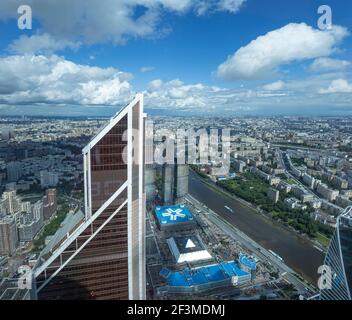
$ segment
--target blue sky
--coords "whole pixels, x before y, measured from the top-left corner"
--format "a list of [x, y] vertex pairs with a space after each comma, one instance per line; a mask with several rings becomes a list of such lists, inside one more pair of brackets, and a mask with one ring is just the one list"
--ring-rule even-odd
[[[299, 0], [294, 2], [273, 0], [154, 0], [104, 0], [105, 6], [95, 0], [59, 1], [28, 0], [33, 16], [32, 30], [19, 30], [17, 26], [17, 8], [23, 1], [11, 0], [1, 0], [0, 10], [0, 114], [70, 114], [75, 115], [94, 114], [109, 115], [120, 105], [125, 103], [137, 92], [145, 92], [146, 109], [159, 114], [204, 114], [208, 115], [269, 114], [350, 114], [352, 110], [352, 79], [351, 74], [352, 58], [351, 21], [352, 3], [348, 0], [333, 0], [327, 1]], [[332, 30], [320, 30], [317, 25], [320, 15], [316, 12], [322, 4], [329, 5], [332, 10]]]

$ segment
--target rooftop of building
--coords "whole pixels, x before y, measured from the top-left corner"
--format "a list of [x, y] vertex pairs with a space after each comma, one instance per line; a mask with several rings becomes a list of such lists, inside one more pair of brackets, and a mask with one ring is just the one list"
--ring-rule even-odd
[[181, 237], [181, 236], [168, 239], [167, 238], [167, 242], [172, 253], [177, 263], [190, 262], [204, 260], [208, 260], [212, 258], [210, 254], [206, 249], [199, 236], [197, 235], [191, 235], [193, 236]]
[[167, 240], [173, 241], [180, 253], [180, 254], [184, 254], [196, 252], [200, 251], [205, 250], [205, 248], [199, 237], [196, 235], [191, 235], [185, 237], [181, 236], [177, 236], [169, 239]]
[[224, 262], [193, 269], [187, 268], [181, 271], [176, 272], [172, 272], [165, 268], [160, 271], [160, 275], [165, 278], [169, 286], [182, 287], [196, 286], [199, 285], [226, 280], [230, 280], [234, 276], [241, 277], [248, 276], [248, 273], [240, 269], [238, 265], [233, 261], [230, 262]]
[[156, 207], [155, 212], [156, 216], [158, 220], [161, 225], [176, 224], [181, 223], [185, 223], [193, 221], [193, 215], [185, 205], [176, 205], [174, 206], [170, 206]]
[[252, 270], [256, 270], [256, 261], [254, 259], [242, 254], [239, 257], [239, 262], [246, 266], [247, 267]]

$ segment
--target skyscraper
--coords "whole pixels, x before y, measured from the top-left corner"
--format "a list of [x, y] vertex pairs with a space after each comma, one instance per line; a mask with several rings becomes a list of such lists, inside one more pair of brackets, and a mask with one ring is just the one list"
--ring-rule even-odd
[[57, 210], [57, 193], [56, 189], [48, 189], [46, 190], [46, 194], [43, 198], [43, 214], [44, 220], [48, 220]]
[[2, 195], [0, 202], [1, 205], [0, 208], [2, 211], [8, 214], [14, 214], [19, 211], [21, 210], [21, 199], [16, 195], [16, 191], [5, 191]]
[[22, 174], [22, 166], [20, 162], [9, 162], [7, 166], [7, 177], [9, 182], [16, 182], [21, 178]]
[[3, 128], [0, 130], [1, 134], [1, 138], [5, 141], [7, 141], [11, 139], [12, 138], [14, 138], [14, 132], [13, 128], [7, 127], [8, 128]]
[[17, 230], [15, 220], [13, 216], [4, 215], [0, 215], [0, 255], [11, 255], [15, 252], [18, 242]]
[[162, 168], [162, 188], [163, 202], [166, 204], [173, 204], [176, 200], [181, 198], [188, 194], [188, 188], [189, 168], [187, 164], [177, 164], [176, 159], [175, 160], [176, 164], [164, 164]]
[[352, 207], [349, 207], [338, 217], [336, 230], [327, 252], [324, 264], [331, 269], [331, 288], [326, 288], [321, 290], [320, 299], [323, 300], [351, 300], [352, 286]]
[[38, 299], [145, 299], [145, 210], [144, 177], [144, 132], [143, 95], [137, 95], [135, 99], [112, 118], [108, 124], [99, 132], [83, 150], [84, 162], [84, 171], [85, 213], [69, 214], [59, 230], [41, 253], [34, 272], [36, 280], [35, 294]]

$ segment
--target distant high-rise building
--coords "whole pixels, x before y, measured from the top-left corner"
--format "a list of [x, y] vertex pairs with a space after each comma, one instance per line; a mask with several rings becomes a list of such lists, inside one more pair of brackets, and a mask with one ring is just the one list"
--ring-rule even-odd
[[278, 190], [271, 188], [269, 188], [267, 192], [267, 195], [270, 200], [275, 203], [277, 203], [279, 200], [280, 192]]
[[11, 162], [6, 165], [7, 172], [7, 177], [8, 181], [13, 182], [17, 182], [22, 176], [22, 166], [20, 162]]
[[28, 158], [28, 149], [24, 148], [16, 148], [14, 151], [16, 159], [17, 160], [23, 160], [27, 158]]
[[14, 214], [17, 212], [22, 210], [22, 203], [20, 198], [16, 195], [16, 191], [7, 191], [2, 194], [2, 197], [0, 203], [0, 208], [3, 213], [10, 214]]
[[145, 182], [146, 200], [148, 201], [152, 201], [155, 199], [156, 193], [156, 170], [155, 166], [151, 165], [146, 165], [145, 168]]
[[57, 186], [58, 182], [59, 182], [59, 178], [57, 173], [46, 171], [42, 170], [44, 171], [40, 171], [40, 183], [42, 188], [53, 187]]
[[243, 173], [245, 166], [246, 168], [246, 163], [243, 161], [239, 160], [235, 160], [234, 163], [234, 167], [236, 172]]
[[15, 252], [18, 242], [17, 230], [15, 220], [13, 216], [12, 216], [5, 215], [0, 217], [0, 255], [11, 255]]
[[189, 170], [189, 166], [186, 164], [182, 165], [180, 164], [176, 164], [175, 169], [175, 179], [174, 181], [175, 185], [174, 190], [175, 188], [175, 197], [176, 199], [181, 198], [188, 194], [188, 188]]
[[43, 198], [43, 214], [44, 220], [48, 220], [57, 210], [57, 193], [56, 189], [48, 189], [46, 190], [46, 194]]
[[6, 141], [11, 140], [9, 139], [14, 138], [14, 132], [13, 128], [9, 127], [6, 127], [1, 129], [1, 138]]
[[162, 168], [162, 199], [165, 205], [166, 204], [172, 204], [174, 201], [174, 165], [168, 164], [164, 164]]
[[145, 186], [146, 200], [151, 201], [155, 200], [156, 194], [156, 167], [154, 164], [154, 129], [152, 121], [146, 119], [145, 122], [145, 179], [144, 177], [145, 182]]
[[38, 201], [34, 204], [30, 205], [30, 209], [28, 211], [20, 213], [16, 215], [16, 221], [18, 232], [19, 241], [28, 242], [33, 240], [43, 226], [43, 201]]
[[181, 198], [188, 194], [188, 188], [189, 168], [187, 164], [179, 164], [164, 164], [162, 170], [162, 196], [164, 204], [170, 204], [174, 203], [177, 199]]
[[2, 199], [0, 199], [0, 215], [2, 215], [6, 214], [7, 210], [4, 203], [6, 202]]
[[112, 118], [106, 127], [101, 130], [83, 150], [84, 166], [85, 215], [80, 211], [75, 214], [70, 213], [58, 231], [41, 253], [34, 270], [35, 284], [35, 296], [39, 299], [145, 299], [146, 291], [145, 230], [144, 156], [144, 131], [143, 96], [138, 94], [135, 99]]
[[320, 299], [323, 300], [352, 300], [352, 223], [352, 207], [348, 207], [337, 219], [337, 225], [335, 233], [332, 239], [326, 255], [324, 265], [329, 267], [331, 270], [331, 288], [328, 287], [321, 290]]

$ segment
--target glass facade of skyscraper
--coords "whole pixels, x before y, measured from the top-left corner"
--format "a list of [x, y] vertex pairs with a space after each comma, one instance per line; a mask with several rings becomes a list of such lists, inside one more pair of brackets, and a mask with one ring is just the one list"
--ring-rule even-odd
[[325, 260], [325, 266], [329, 267], [331, 271], [331, 275], [330, 288], [325, 288], [321, 290], [320, 299], [323, 300], [351, 300], [352, 280], [352, 207], [348, 207], [338, 218], [337, 225], [335, 233], [331, 241]]
[[36, 295], [37, 299], [145, 299], [145, 259], [144, 244], [145, 198], [143, 192], [143, 158], [144, 149], [143, 144], [143, 96], [139, 95], [130, 105], [120, 111], [110, 122], [87, 146], [83, 151], [84, 158], [85, 194], [85, 213], [79, 218], [77, 213], [67, 220], [61, 229], [67, 228], [68, 233], [59, 229], [54, 238], [41, 255], [39, 264], [35, 270]]

